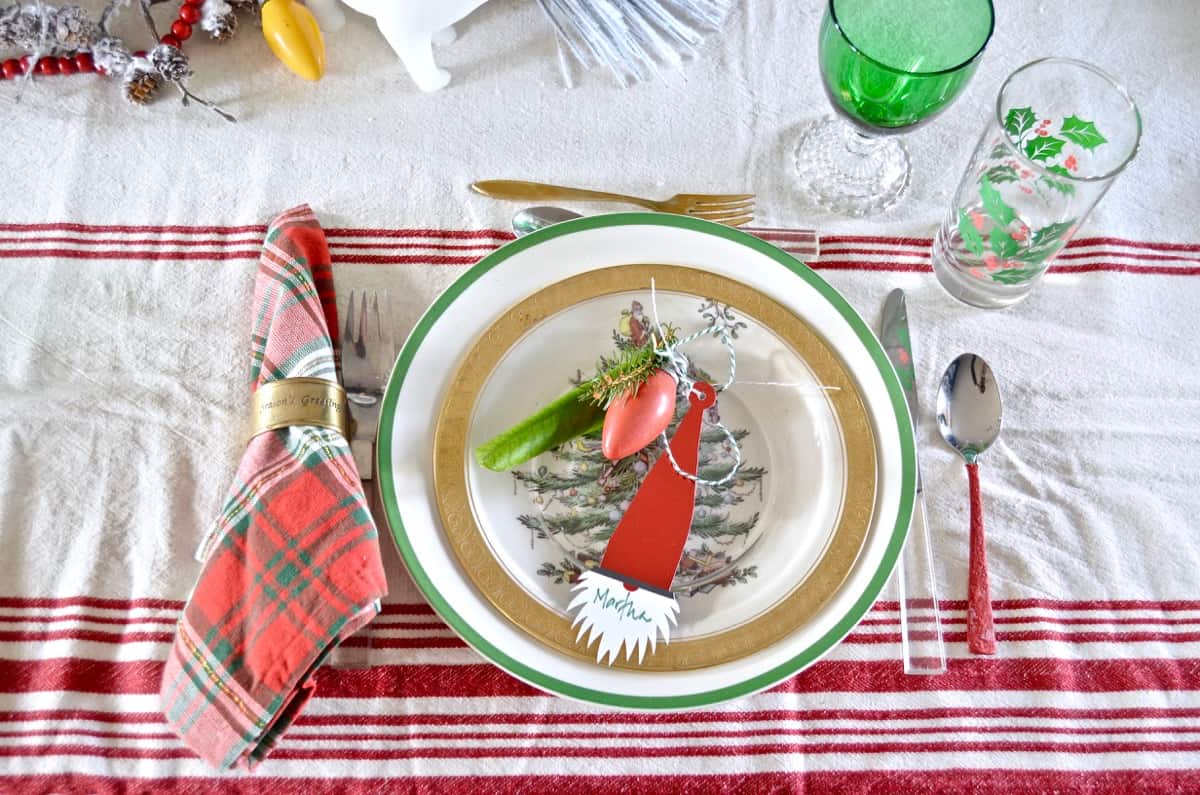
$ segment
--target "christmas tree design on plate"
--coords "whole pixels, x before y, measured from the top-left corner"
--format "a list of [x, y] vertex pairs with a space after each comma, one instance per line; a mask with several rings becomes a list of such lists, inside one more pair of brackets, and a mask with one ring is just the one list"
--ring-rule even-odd
[[[576, 438], [534, 461], [532, 468], [512, 472], [514, 479], [527, 490], [537, 511], [520, 515], [517, 521], [531, 532], [531, 543], [551, 539], [565, 552], [556, 561], [545, 561], [536, 572], [558, 584], [573, 584], [584, 570], [598, 564], [612, 534], [649, 469], [663, 451], [659, 442], [614, 463], [603, 456], [599, 434]], [[675, 593], [690, 596], [744, 583], [757, 576], [757, 566], [738, 567], [737, 563], [759, 537], [759, 513], [754, 507], [762, 502], [767, 470], [745, 460], [735, 480], [722, 486], [698, 486], [691, 532], [675, 580]], [[718, 480], [733, 464], [733, 450], [725, 435], [712, 425], [719, 417], [712, 413], [701, 436], [699, 477]], [[621, 314], [611, 338], [618, 351], [641, 347], [647, 343], [651, 323], [641, 303], [635, 300]], [[747, 325], [727, 306], [708, 299], [696, 309], [702, 323], [723, 325], [734, 339]], [[752, 432], [743, 428], [731, 428], [734, 437], [742, 447]], [[671, 428], [680, 420], [689, 404], [680, 400]], [[585, 377], [579, 371], [567, 381], [578, 385]], [[709, 374], [696, 370], [696, 377], [711, 380]], [[708, 412], [721, 410], [720, 402]]]

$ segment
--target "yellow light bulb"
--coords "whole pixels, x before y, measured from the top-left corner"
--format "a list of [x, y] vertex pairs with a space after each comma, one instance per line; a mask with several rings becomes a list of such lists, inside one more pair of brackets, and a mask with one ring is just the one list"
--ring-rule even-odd
[[261, 9], [262, 29], [268, 45], [281, 62], [300, 77], [312, 81], [320, 80], [325, 71], [325, 55], [323, 39], [315, 18], [307, 8], [293, 0], [268, 0]]

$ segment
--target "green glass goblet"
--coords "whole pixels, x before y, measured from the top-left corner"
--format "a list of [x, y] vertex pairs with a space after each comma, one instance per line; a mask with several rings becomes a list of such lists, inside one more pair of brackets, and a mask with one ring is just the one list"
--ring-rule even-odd
[[911, 167], [905, 147], [894, 135], [931, 120], [960, 94], [974, 72], [994, 29], [994, 11], [991, 0], [829, 0], [819, 34], [819, 59], [823, 88], [838, 116], [815, 122], [801, 137], [795, 158], [802, 189], [823, 206], [846, 215], [861, 216], [877, 212], [895, 203], [909, 183]]

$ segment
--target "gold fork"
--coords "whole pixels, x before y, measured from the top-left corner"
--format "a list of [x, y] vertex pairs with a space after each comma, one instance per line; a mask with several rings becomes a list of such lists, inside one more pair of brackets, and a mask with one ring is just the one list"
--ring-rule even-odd
[[741, 226], [753, 220], [754, 194], [711, 195], [703, 194], [679, 194], [661, 201], [620, 194], [558, 186], [540, 183], [514, 180], [487, 180], [472, 183], [471, 188], [476, 192], [493, 198], [528, 201], [574, 200], [629, 203], [660, 212], [692, 216], [731, 226]]

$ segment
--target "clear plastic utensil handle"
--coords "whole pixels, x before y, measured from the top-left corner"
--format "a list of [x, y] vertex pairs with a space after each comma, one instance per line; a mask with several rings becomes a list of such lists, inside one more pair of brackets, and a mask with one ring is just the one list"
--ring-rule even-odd
[[923, 487], [918, 473], [918, 486], [912, 522], [897, 572], [900, 607], [901, 635], [904, 669], [907, 674], [929, 675], [944, 673], [947, 668], [930, 535], [927, 523]]

